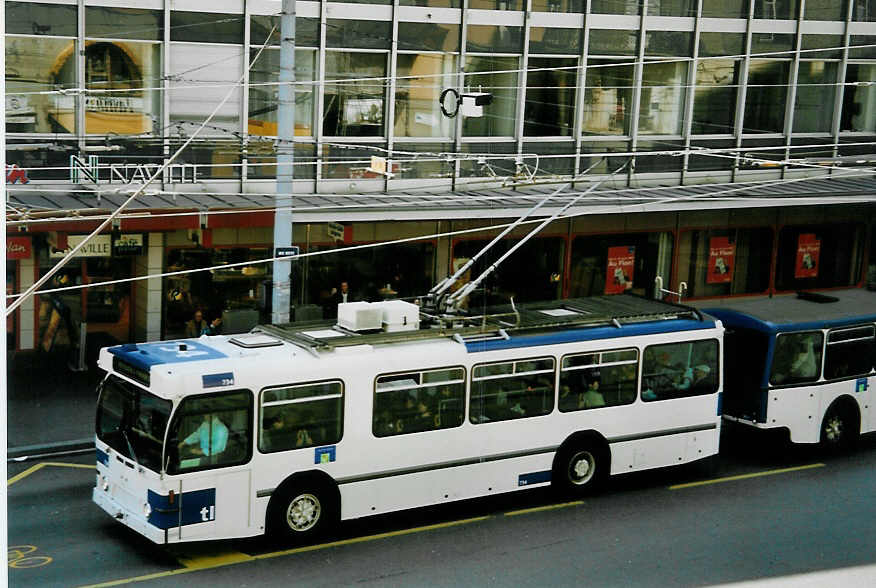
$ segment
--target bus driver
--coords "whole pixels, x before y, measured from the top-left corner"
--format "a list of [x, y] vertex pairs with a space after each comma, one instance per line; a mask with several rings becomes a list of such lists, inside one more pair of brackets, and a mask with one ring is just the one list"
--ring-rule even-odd
[[179, 443], [179, 448], [182, 452], [183, 446], [196, 446], [188, 448], [188, 452], [192, 455], [212, 456], [221, 453], [225, 450], [229, 434], [228, 429], [224, 423], [216, 416], [205, 413], [203, 416], [203, 420], [199, 427]]

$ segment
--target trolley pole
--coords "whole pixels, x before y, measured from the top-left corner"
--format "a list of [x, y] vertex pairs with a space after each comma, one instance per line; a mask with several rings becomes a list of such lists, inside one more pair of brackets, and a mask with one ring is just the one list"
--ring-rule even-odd
[[[295, 104], [295, 28], [296, 0], [283, 0], [280, 27], [281, 39], [277, 118], [277, 174], [275, 204], [274, 245], [274, 258], [281, 247], [288, 251], [292, 244], [292, 203], [294, 168]], [[292, 288], [291, 279], [291, 260], [275, 260], [273, 264], [272, 302], [271, 323], [278, 324], [290, 322], [290, 304]]]

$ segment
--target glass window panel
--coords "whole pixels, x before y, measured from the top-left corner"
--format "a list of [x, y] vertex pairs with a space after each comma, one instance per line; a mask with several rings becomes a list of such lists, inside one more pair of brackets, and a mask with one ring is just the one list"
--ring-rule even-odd
[[590, 55], [621, 55], [636, 56], [639, 36], [638, 31], [620, 30], [612, 30], [592, 29], [589, 33], [589, 44], [588, 51]]
[[674, 16], [683, 17], [696, 16], [696, 0], [649, 0], [647, 14], [653, 16]]
[[459, 177], [494, 177], [498, 175], [513, 175], [515, 171], [513, 162], [516, 158], [517, 150], [516, 141], [496, 141], [489, 143], [463, 143], [462, 152], [471, 155], [460, 162]]
[[699, 57], [710, 57], [737, 56], [744, 55], [745, 51], [745, 34], [729, 33], [705, 32], [700, 34]]
[[514, 368], [514, 362], [509, 362], [507, 363], [491, 364], [474, 367], [472, 379], [488, 378], [486, 377], [501, 375], [508, 375], [513, 374]]
[[646, 63], [643, 67], [643, 75], [639, 119], [639, 132], [643, 134], [681, 134], [688, 64], [683, 62], [662, 62], [660, 63]]
[[[224, 47], [183, 43], [172, 43], [170, 49], [170, 121], [178, 125], [181, 134], [191, 135], [200, 123], [222, 102], [230, 88], [237, 85], [243, 70], [245, 56], [239, 47]], [[201, 131], [199, 136], [208, 135], [226, 136], [240, 131], [240, 106], [242, 90], [238, 87], [211, 120], [210, 126]]]
[[[248, 134], [262, 136], [277, 136], [277, 110], [279, 91], [278, 85], [280, 64], [280, 49], [265, 48], [250, 69], [250, 77], [248, 127]], [[317, 52], [305, 49], [295, 51], [295, 68], [296, 81], [295, 90], [295, 136], [313, 136], [314, 85], [305, 83], [314, 81], [317, 59]], [[258, 50], [250, 50], [250, 61], [258, 54]]]
[[[270, 45], [279, 46], [281, 42], [280, 16], [256, 15], [250, 15], [250, 45], [263, 46], [267, 37], [271, 33]], [[296, 28], [295, 41], [296, 49], [300, 47], [319, 47], [319, 19], [313, 18], [296, 17]]]
[[735, 141], [729, 140], [700, 140], [691, 143], [691, 153], [688, 159], [688, 171], [720, 171], [729, 170], [733, 167], [734, 159], [733, 154], [723, 153], [712, 155], [696, 155], [698, 149], [716, 149], [727, 150], [735, 148]]
[[[876, 79], [876, 65], [868, 64], [847, 64], [840, 129], [844, 131], [869, 132], [876, 131], [876, 86], [869, 83]], [[857, 84], [861, 82], [866, 82], [865, 86]]]
[[163, 40], [163, 28], [164, 20], [162, 11], [129, 8], [86, 6], [85, 33], [86, 37], [95, 37], [123, 39]]
[[825, 379], [831, 379], [867, 375], [874, 368], [874, 351], [876, 351], [876, 339], [874, 339], [874, 328], [870, 326], [839, 330], [829, 332], [826, 351], [825, 368]]
[[464, 117], [462, 129], [465, 136], [514, 136], [515, 130], [517, 87], [519, 60], [513, 57], [487, 57], [471, 56], [467, 57], [465, 85], [470, 88], [493, 94], [493, 100], [491, 104], [484, 107], [484, 117]]
[[419, 53], [421, 54], [398, 54], [397, 57], [394, 131], [397, 136], [426, 137], [451, 137], [455, 120], [443, 115], [440, 109], [439, 97], [444, 88], [455, 87], [456, 57], [448, 54]]
[[578, 13], [583, 12], [586, 0], [532, 0], [531, 7], [531, 11], [546, 12]]
[[749, 67], [748, 86], [745, 107], [744, 127], [743, 132], [748, 133], [779, 133], [783, 131], [789, 67], [789, 62], [752, 59]]
[[562, 361], [562, 368], [564, 371], [569, 369], [589, 366], [593, 366], [599, 363], [599, 353], [592, 353], [590, 354], [584, 354], [564, 357]]
[[554, 135], [571, 136], [574, 117], [578, 59], [529, 58], [526, 97], [524, 111], [524, 136], [550, 136]]
[[240, 464], [249, 460], [252, 448], [252, 395], [245, 390], [217, 395], [189, 397], [183, 401], [174, 418], [168, 438], [168, 472], [174, 473]]
[[717, 18], [745, 18], [748, 16], [749, 4], [749, 0], [702, 0], [702, 17]]
[[700, 230], [682, 232], [679, 240], [678, 279], [687, 282], [690, 296], [704, 297], [762, 293], [766, 291], [769, 285], [771, 258], [762, 253], [772, 251], [773, 233], [770, 228], [746, 228], [744, 229]]
[[[78, 154], [79, 148], [76, 141], [61, 141], [57, 140], [43, 141], [27, 138], [17, 139], [7, 138], [5, 143], [6, 153], [6, 164], [10, 166], [16, 165], [21, 169], [26, 170], [27, 178], [30, 182], [37, 180], [64, 180], [69, 182], [70, 173], [67, 168], [70, 164], [70, 154]], [[14, 176], [7, 180], [7, 189], [14, 189]], [[10, 118], [7, 113], [7, 129], [10, 129]], [[18, 148], [18, 144], [24, 144], [26, 148]]]
[[693, 33], [684, 31], [646, 31], [645, 38], [645, 56], [666, 56], [671, 57], [675, 56], [688, 57], [692, 56], [693, 42]]
[[[550, 174], [557, 175], [570, 175], [574, 172], [575, 160], [575, 146], [573, 141], [552, 143], [538, 142], [524, 143], [523, 154], [538, 154], [538, 175]], [[524, 158], [524, 162], [534, 166], [534, 157]]]
[[398, 50], [438, 51], [453, 52], [459, 51], [460, 41], [460, 26], [456, 24], [445, 24], [398, 22]]
[[600, 296], [605, 294], [608, 262], [608, 250], [612, 247], [633, 247], [635, 255], [632, 293], [649, 297], [653, 295], [654, 279], [657, 275], [668, 275], [673, 239], [670, 232], [652, 232], [579, 236], [574, 238], [572, 245], [570, 271], [570, 298], [579, 297]]
[[592, 0], [591, 7], [591, 12], [597, 14], [616, 14], [639, 15], [641, 3], [639, 0]]
[[170, 37], [172, 41], [243, 44], [244, 15], [240, 14], [171, 11], [170, 20]]
[[[559, 409], [564, 412], [613, 406], [632, 403], [636, 396], [637, 370], [637, 350], [603, 354], [603, 361], [631, 360], [633, 361], [624, 365], [599, 366], [591, 365], [590, 359], [596, 355], [584, 356], [581, 362], [575, 356], [564, 358], [563, 362], [564, 366], [581, 365], [585, 368], [561, 372], [560, 380]], [[605, 360], [606, 355], [613, 358], [609, 360]]]
[[823, 334], [819, 332], [780, 334], [776, 339], [770, 378], [771, 384], [784, 385], [816, 381], [820, 375], [823, 343]]
[[[251, 140], [247, 146], [248, 160], [248, 178], [268, 179], [276, 177], [276, 145], [273, 140]], [[315, 175], [315, 145], [296, 143], [294, 147], [294, 179], [313, 179]]]
[[697, 67], [692, 126], [691, 133], [696, 134], [733, 133], [741, 61], [710, 59], [697, 62]]
[[[199, 178], [234, 179], [239, 178], [241, 173], [241, 145], [239, 141], [201, 141], [195, 140], [182, 152], [176, 163], [198, 164], [197, 173]], [[174, 151], [182, 145], [172, 143], [171, 147]]]
[[397, 177], [401, 179], [431, 179], [452, 177], [454, 170], [453, 158], [449, 155], [453, 150], [453, 144], [431, 144], [395, 142], [395, 149], [391, 155], [394, 160], [398, 158], [400, 167]]
[[341, 439], [343, 420], [343, 388], [341, 382], [327, 382], [272, 390], [265, 390], [262, 394], [262, 406], [260, 422], [259, 449], [264, 453], [289, 450], [335, 443]]
[[460, 8], [462, 5], [462, 0], [400, 0], [399, 4], [402, 6], [412, 6], [435, 7]]
[[522, 53], [523, 39], [522, 27], [499, 25], [468, 25], [466, 50], [470, 52], [511, 53]]
[[[835, 59], [840, 59], [842, 56], [843, 38], [841, 35], [805, 35], [802, 37], [801, 50], [801, 59], [812, 59], [816, 58]], [[811, 51], [814, 49], [822, 49], [826, 49], [822, 51]]]
[[629, 156], [604, 156], [601, 154], [616, 152], [624, 153], [629, 151], [629, 143], [625, 141], [607, 142], [594, 142], [588, 141], [581, 144], [580, 155], [581, 153], [580, 170], [582, 173], [589, 168], [589, 174], [605, 174], [614, 172], [627, 164], [629, 160]]
[[799, 0], [772, 0], [768, 1], [754, 1], [754, 18], [759, 19], [777, 19], [788, 20], [797, 18], [797, 8]]
[[876, 0], [856, 0], [853, 7], [853, 16], [852, 20], [857, 21], [867, 21], [871, 22], [876, 21]]
[[388, 21], [371, 21], [336, 19], [328, 19], [326, 25], [326, 47], [333, 47], [377, 49], [387, 49], [391, 46], [392, 28], [392, 23]]
[[648, 346], [643, 353], [642, 370], [642, 398], [645, 402], [680, 398], [715, 393], [718, 388], [718, 342], [713, 340], [665, 344]]
[[845, 20], [845, 10], [847, 3], [834, 0], [806, 0], [805, 4], [804, 15], [804, 20], [840, 21]]
[[[465, 381], [457, 381], [464, 376], [461, 369], [443, 371], [444, 379], [440, 381], [436, 380], [435, 385], [419, 387], [402, 386], [391, 389], [381, 390], [379, 385], [375, 396], [372, 429], [375, 436], [382, 437], [444, 429], [462, 425], [464, 414]], [[420, 377], [420, 372], [406, 374], [408, 382]], [[451, 382], [446, 376], [457, 376]]]
[[524, 374], [485, 380], [474, 380], [471, 385], [470, 410], [470, 422], [477, 424], [523, 418], [548, 414], [553, 409], [554, 389], [554, 370], [546, 373]]
[[[327, 51], [325, 55], [326, 79], [324, 99], [323, 134], [331, 136], [379, 136], [384, 134], [385, 82], [387, 63], [385, 53], [358, 53]], [[346, 78], [357, 81], [342, 82]], [[380, 78], [373, 80], [362, 78]]]
[[531, 27], [530, 32], [529, 49], [530, 53], [557, 54], [579, 54], [581, 45], [581, 30], [576, 28], [559, 28]]
[[5, 61], [6, 125], [7, 132], [41, 133], [75, 133], [75, 116], [76, 100], [73, 95], [48, 94], [42, 95], [37, 93], [76, 86], [76, 70], [73, 40], [7, 36], [5, 40]]
[[819, 61], [801, 61], [799, 65], [793, 127], [793, 132], [830, 132], [832, 123], [838, 68], [838, 63]]
[[657, 173], [680, 172], [683, 165], [683, 157], [678, 155], [669, 155], [664, 152], [670, 150], [681, 154], [685, 149], [685, 145], [681, 142], [676, 142], [663, 140], [659, 141], [651, 141], [643, 140], [638, 142], [636, 149], [637, 153], [634, 164], [635, 173]]
[[[849, 47], [850, 45], [849, 56], [850, 59], [876, 59], [876, 35], [870, 36], [860, 36], [854, 35], [850, 37]], [[870, 19], [876, 21], [876, 15]]]
[[[853, 224], [844, 225], [790, 226], [783, 227], [779, 234], [776, 274], [776, 290], [802, 290], [814, 288], [845, 287], [855, 286], [861, 278], [864, 248], [864, 226]], [[805, 258], [806, 254], [809, 258], [808, 264]]]
[[381, 4], [385, 5], [392, 4], [392, 0], [327, 0], [333, 2], [339, 2], [343, 1], [344, 3], [365, 4], [376, 4], [380, 5]]
[[[322, 167], [322, 177], [333, 179], [376, 179], [377, 175], [367, 170], [370, 165], [370, 156], [375, 155], [383, 156], [385, 152], [378, 150], [385, 148], [385, 144], [341, 146], [337, 145], [322, 146], [319, 151]], [[362, 293], [364, 300], [372, 299]], [[343, 281], [343, 277], [335, 282]], [[376, 297], [376, 287], [374, 293]]]
[[470, 0], [468, 7], [472, 9], [484, 9], [507, 10], [516, 10], [518, 11], [523, 9], [524, 0]]
[[[122, 42], [104, 42], [86, 41], [85, 60], [85, 83], [88, 90], [118, 90], [155, 87], [159, 85], [161, 76], [160, 57], [160, 45], [152, 43]], [[161, 99], [159, 91], [136, 91], [104, 92], [88, 95], [85, 100], [86, 112], [85, 116], [86, 132], [92, 134], [115, 134], [120, 135], [159, 132]]]
[[40, 3], [5, 1], [5, 33], [10, 34], [15, 34], [65, 36], [77, 36], [77, 9], [75, 5], [64, 5]]
[[554, 363], [554, 359], [538, 359], [540, 360], [524, 361], [520, 361], [515, 364], [515, 373], [518, 374], [550, 370], [553, 370]]
[[628, 134], [630, 126], [629, 115], [632, 107], [633, 65], [614, 65], [614, 62], [602, 60], [588, 60], [587, 65], [586, 78], [585, 82], [584, 111], [582, 119], [582, 133], [593, 135]]
[[795, 43], [795, 36], [791, 34], [767, 33], [752, 33], [751, 54], [769, 54], [770, 57], [783, 57], [787, 58], [792, 57], [791, 53], [794, 49]]
[[636, 350], [623, 350], [621, 351], [605, 352], [601, 354], [600, 360], [602, 364], [617, 362], [628, 362], [637, 360], [638, 354]]

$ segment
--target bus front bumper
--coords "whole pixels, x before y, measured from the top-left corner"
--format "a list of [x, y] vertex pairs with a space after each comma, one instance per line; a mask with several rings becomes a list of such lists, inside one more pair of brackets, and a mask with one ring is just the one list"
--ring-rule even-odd
[[161, 529], [149, 523], [144, 512], [134, 512], [121, 506], [110, 496], [108, 492], [96, 486], [93, 490], [92, 500], [96, 504], [108, 514], [118, 521], [157, 544], [166, 544], [166, 533], [164, 529]]

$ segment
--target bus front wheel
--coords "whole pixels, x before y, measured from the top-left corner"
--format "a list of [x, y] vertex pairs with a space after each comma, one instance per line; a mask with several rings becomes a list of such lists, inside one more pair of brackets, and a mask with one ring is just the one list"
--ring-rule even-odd
[[834, 403], [826, 413], [822, 423], [820, 437], [821, 445], [828, 450], [848, 450], [853, 446], [857, 439], [859, 431], [859, 421], [856, 411], [846, 403]]
[[269, 522], [269, 532], [276, 537], [295, 542], [304, 542], [312, 540], [325, 534], [331, 527], [337, 517], [329, 492], [319, 486], [309, 487], [295, 485], [285, 488], [271, 500], [268, 516]]

